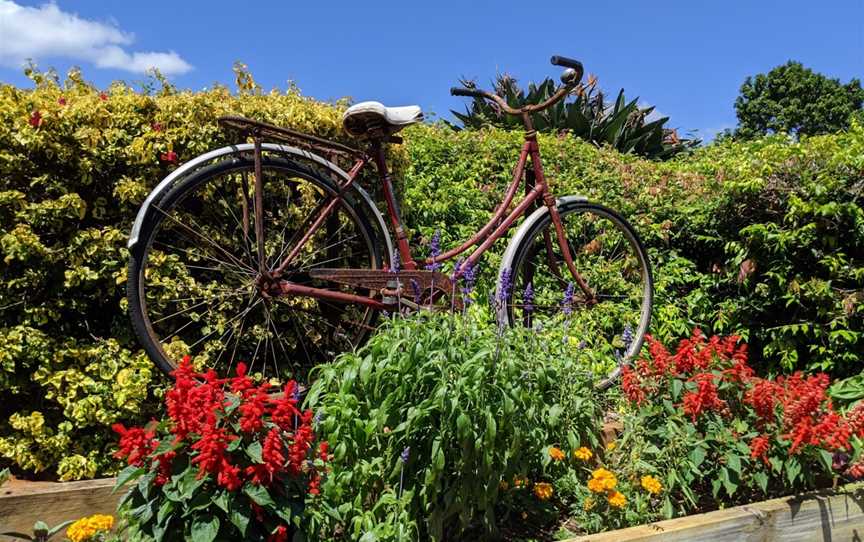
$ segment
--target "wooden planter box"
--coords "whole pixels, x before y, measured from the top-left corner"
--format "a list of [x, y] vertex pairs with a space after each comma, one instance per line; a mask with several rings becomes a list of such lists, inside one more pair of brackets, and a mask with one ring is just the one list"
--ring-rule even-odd
[[776, 499], [624, 529], [569, 539], [565, 542], [636, 542], [714, 541], [719, 542], [746, 540], [770, 542], [789, 541], [803, 542], [816, 541], [859, 541], [864, 539], [864, 484], [857, 483], [843, 487], [836, 491], [823, 491]]
[[[715, 541], [719, 542], [744, 540], [773, 541], [848, 541], [864, 539], [864, 483], [850, 485], [835, 491], [824, 491], [776, 499], [614, 531], [574, 538], [564, 542], [636, 542]], [[77, 482], [57, 483], [12, 481], [0, 488], [0, 532], [11, 531], [29, 532], [35, 521], [42, 520], [50, 525], [96, 513], [113, 514], [123, 491], [111, 495], [114, 482], [112, 478]], [[5, 542], [8, 537], [0, 537]]]
[[[0, 487], [0, 532], [16, 531], [31, 534], [33, 525], [38, 520], [45, 521], [50, 527], [64, 521], [77, 519], [84, 516], [95, 514], [114, 514], [118, 502], [123, 494], [122, 490], [115, 494], [111, 494], [115, 482], [114, 478], [59, 483], [49, 482], [32, 482], [12, 480]], [[8, 537], [0, 536], [1, 541], [13, 540]]]

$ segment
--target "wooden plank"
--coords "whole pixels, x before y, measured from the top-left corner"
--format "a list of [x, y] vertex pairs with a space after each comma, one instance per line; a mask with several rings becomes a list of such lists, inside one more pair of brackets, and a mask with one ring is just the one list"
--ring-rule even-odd
[[[52, 526], [67, 520], [74, 520], [84, 516], [95, 514], [114, 514], [118, 502], [123, 493], [111, 494], [116, 479], [112, 478], [62, 483], [12, 481], [0, 488], [0, 532], [14, 531], [30, 533], [35, 522], [41, 520]], [[3, 542], [13, 539], [0, 536]]]
[[563, 542], [632, 542], [725, 541], [796, 542], [861, 540], [864, 535], [864, 485], [854, 484], [835, 492], [826, 491], [770, 500], [712, 512], [668, 520], [635, 527], [569, 539]]

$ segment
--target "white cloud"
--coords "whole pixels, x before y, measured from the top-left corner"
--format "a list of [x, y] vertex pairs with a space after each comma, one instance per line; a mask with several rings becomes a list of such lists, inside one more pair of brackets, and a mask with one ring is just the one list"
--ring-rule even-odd
[[21, 6], [10, 0], [0, 0], [0, 65], [19, 68], [29, 59], [36, 61], [45, 57], [60, 57], [93, 63], [96, 67], [119, 69], [131, 72], [142, 73], [151, 68], [156, 68], [166, 75], [174, 75], [188, 72], [193, 68], [174, 51], [162, 52], [131, 52], [126, 49], [134, 42], [134, 36], [118, 28], [116, 24], [84, 19], [73, 13], [65, 12], [52, 2], [38, 7]]

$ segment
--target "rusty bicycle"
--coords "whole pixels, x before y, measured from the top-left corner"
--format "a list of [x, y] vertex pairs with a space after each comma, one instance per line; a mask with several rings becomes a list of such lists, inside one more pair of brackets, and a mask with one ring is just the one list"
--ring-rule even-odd
[[[128, 301], [133, 328], [148, 355], [164, 371], [171, 371], [183, 355], [190, 354], [204, 365], [229, 370], [239, 359], [266, 378], [279, 378], [301, 366], [312, 366], [360, 345], [374, 329], [380, 313], [460, 303], [458, 281], [502, 235], [515, 228], [498, 270], [496, 316], [502, 325], [546, 326], [564, 324], [578, 334], [579, 346], [617, 355], [624, 363], [640, 350], [650, 319], [653, 284], [648, 256], [634, 228], [614, 210], [580, 196], [554, 197], [545, 176], [532, 116], [575, 92], [584, 73], [581, 62], [553, 55], [551, 63], [564, 68], [561, 86], [542, 103], [513, 108], [501, 96], [475, 88], [452, 88], [451, 95], [488, 99], [504, 114], [517, 115], [524, 121], [524, 140], [509, 185], [485, 226], [457, 247], [417, 257], [402, 219], [386, 159], [386, 144], [402, 142], [396, 132], [424, 118], [418, 106], [386, 107], [377, 102], [362, 102], [347, 108], [342, 119], [345, 131], [365, 145], [361, 149], [242, 117], [222, 117], [220, 124], [239, 133], [242, 143], [209, 152], [180, 166], [154, 188], [138, 212], [129, 240]], [[358, 180], [371, 162], [375, 167], [387, 217]], [[609, 386], [620, 371], [621, 363], [600, 376], [599, 387]], [[462, 256], [452, 271], [444, 274], [441, 264]], [[525, 195], [516, 198], [521, 185]]]

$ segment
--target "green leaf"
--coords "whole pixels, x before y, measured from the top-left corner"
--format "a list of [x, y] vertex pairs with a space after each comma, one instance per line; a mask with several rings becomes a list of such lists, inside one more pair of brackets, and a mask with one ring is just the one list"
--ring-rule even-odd
[[244, 493], [254, 502], [260, 506], [270, 506], [275, 504], [266, 488], [262, 486], [251, 484], [247, 484], [243, 489]]
[[260, 442], [256, 440], [249, 444], [246, 448], [246, 453], [249, 458], [254, 462], [258, 464], [263, 464], [262, 451], [262, 446]]
[[758, 471], [752, 475], [754, 480], [755, 480], [760, 488], [764, 494], [767, 494], [768, 481], [768, 477], [766, 473], [762, 471]]
[[245, 536], [250, 520], [250, 512], [249, 508], [236, 506], [231, 508], [229, 515], [229, 518], [231, 522], [239, 531], [241, 535]]
[[146, 471], [144, 468], [131, 465], [122, 470], [118, 475], [114, 486], [112, 490], [112, 494], [127, 483], [143, 475]]
[[219, 518], [211, 514], [204, 515], [195, 517], [192, 522], [191, 531], [191, 536], [192, 542], [212, 542], [216, 537], [219, 531], [220, 523]]
[[741, 461], [738, 455], [731, 454], [726, 454], [726, 465], [740, 476], [741, 472]]
[[689, 458], [690, 460], [697, 469], [700, 466], [704, 460], [706, 456], [706, 452], [704, 448], [697, 446], [690, 451]]

